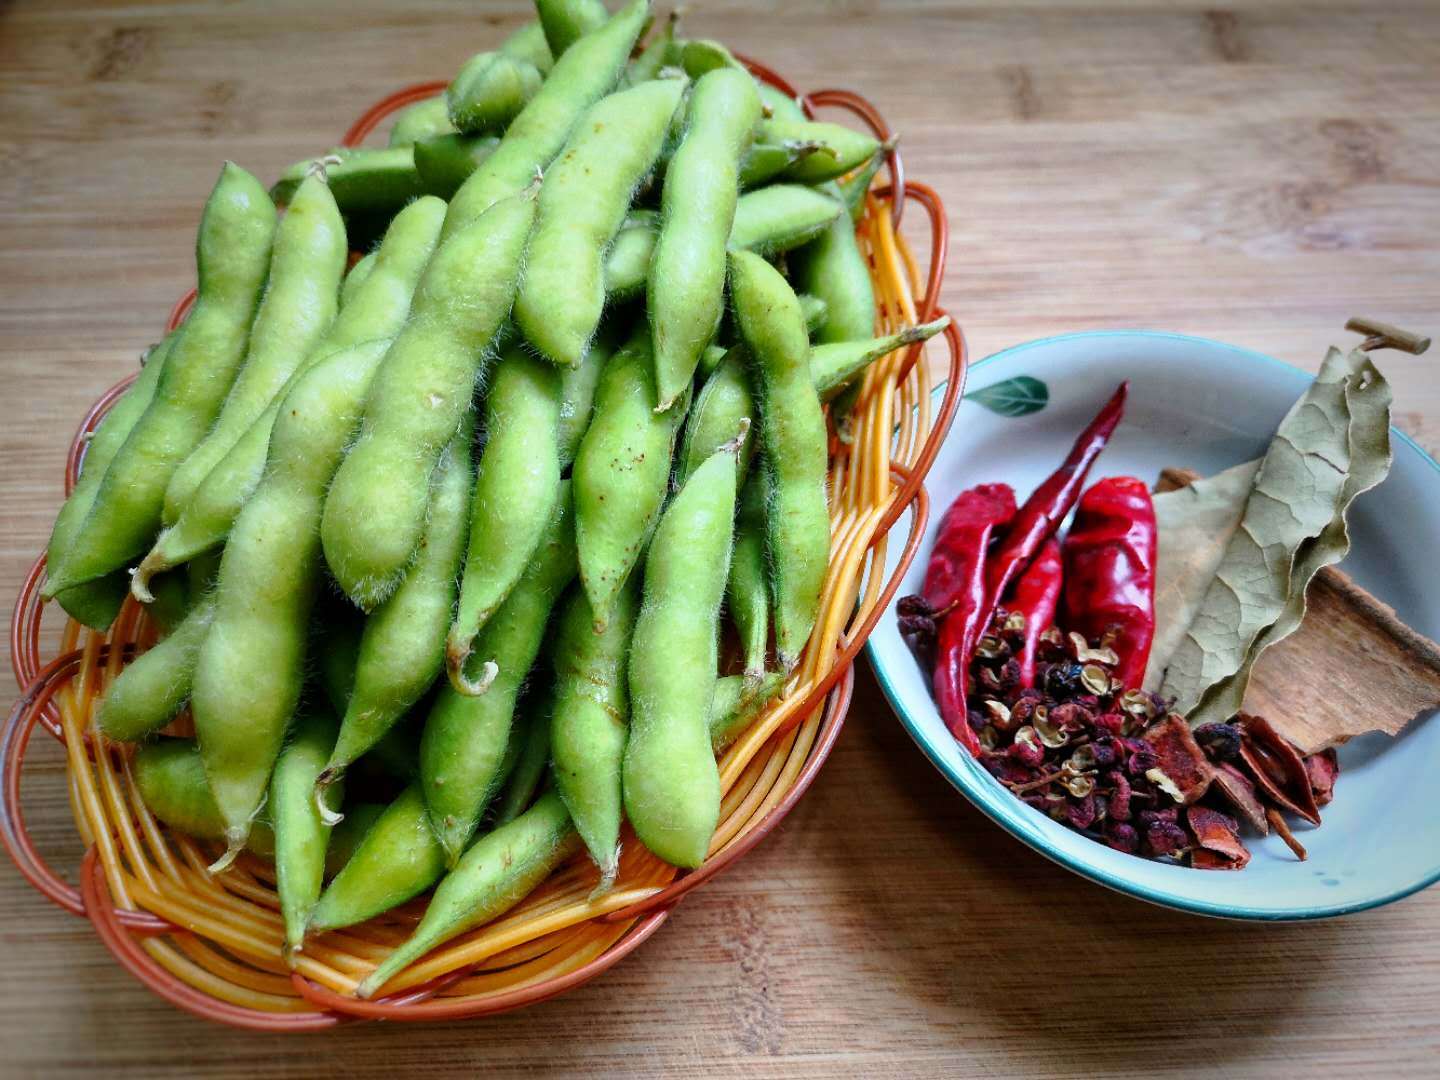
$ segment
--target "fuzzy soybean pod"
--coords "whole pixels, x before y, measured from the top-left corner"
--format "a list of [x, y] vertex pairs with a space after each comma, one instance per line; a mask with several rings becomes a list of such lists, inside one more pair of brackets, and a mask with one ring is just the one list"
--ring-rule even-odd
[[689, 386], [702, 352], [714, 336], [724, 309], [725, 251], [736, 212], [740, 169], [762, 110], [753, 78], [741, 71], [722, 67], [697, 79], [689, 101], [684, 135], [668, 166], [662, 192], [662, 219], [648, 275], [648, 308], [653, 334], [658, 407], [664, 411]]
[[456, 128], [449, 119], [447, 101], [443, 94], [418, 102], [401, 111], [391, 127], [388, 143], [392, 149], [409, 146], [425, 138], [455, 132]]
[[936, 320], [903, 329], [892, 334], [860, 340], [841, 341], [814, 345], [811, 350], [810, 363], [812, 377], [822, 401], [830, 400], [873, 361], [914, 343], [926, 341], [944, 330], [950, 321], [946, 315]]
[[679, 407], [658, 414], [648, 329], [642, 321], [625, 345], [610, 359], [597, 390], [594, 416], [577, 455], [573, 472], [580, 579], [592, 606], [597, 631], [603, 631], [619, 593], [638, 560], [663, 505], [668, 486], [672, 453], [684, 409]]
[[600, 0], [536, 0], [536, 9], [539, 21], [552, 56], [558, 59], [579, 39], [603, 26], [609, 17], [606, 7]]
[[461, 694], [476, 695], [485, 690], [466, 675], [465, 667], [474, 639], [519, 581], [554, 519], [561, 483], [558, 438], [561, 381], [554, 367], [516, 347], [509, 348], [496, 365], [485, 404], [485, 444], [478, 465], [473, 494], [467, 552], [456, 614], [446, 641], [445, 656], [450, 683]]
[[[47, 564], [56, 565], [74, 542], [90, 511], [106, 470], [153, 399], [165, 359], [179, 331], [174, 331], [146, 355], [140, 374], [132, 385], [105, 415], [89, 439], [75, 486], [56, 517], [47, 549]], [[109, 629], [129, 590], [127, 575], [121, 570], [60, 593], [55, 599], [72, 618], [97, 630]]]
[[749, 250], [768, 256], [790, 251], [813, 240], [825, 231], [844, 211], [843, 203], [824, 192], [801, 184], [772, 184], [747, 193], [739, 200], [729, 243], [730, 250]]
[[531, 62], [497, 51], [479, 53], [466, 62], [446, 90], [445, 99], [449, 120], [456, 130], [465, 134], [483, 134], [502, 131], [537, 93], [543, 81], [541, 73]]
[[333, 782], [354, 761], [374, 746], [428, 690], [443, 665], [444, 640], [456, 597], [456, 584], [464, 551], [472, 480], [470, 453], [474, 426], [466, 421], [443, 454], [434, 479], [425, 536], [415, 560], [396, 592], [367, 618], [359, 639], [351, 687], [347, 691], [340, 731], [317, 785], [323, 787]]
[[547, 767], [550, 761], [550, 724], [549, 693], [533, 692], [529, 696], [523, 717], [516, 727], [521, 738], [513, 767], [509, 770], [494, 806], [494, 821], [497, 826], [512, 821], [530, 806], [544, 781]]
[[809, 119], [797, 101], [769, 83], [759, 82], [758, 89], [762, 103], [767, 114], [767, 118], [784, 121], [804, 122]]
[[215, 608], [213, 595], [206, 595], [196, 604], [168, 636], [130, 663], [108, 689], [98, 711], [97, 724], [106, 737], [120, 741], [137, 741], [162, 728], [176, 717], [190, 696], [199, 651], [213, 618]]
[[618, 344], [614, 333], [602, 327], [579, 365], [561, 370], [560, 408], [558, 431], [559, 459], [562, 472], [573, 464], [582, 440], [590, 425], [594, 409], [594, 402], [600, 379]]
[[48, 566], [44, 596], [48, 599], [69, 588], [126, 567], [146, 550], [159, 526], [166, 486], [178, 465], [201, 440], [215, 418], [245, 356], [249, 331], [266, 277], [275, 225], [275, 211], [258, 180], [232, 163], [227, 163], [205, 207], [197, 239], [198, 292], [196, 302], [167, 356], [153, 398], [105, 472], [91, 508], [75, 540], [56, 563]]
[[607, 297], [612, 302], [631, 298], [643, 292], [658, 230], [659, 213], [651, 210], [631, 210], [604, 259], [604, 281]]
[[444, 240], [429, 261], [416, 291], [408, 321], [389, 349], [368, 396], [359, 437], [338, 470], [326, 500], [321, 530], [326, 561], [344, 591], [365, 611], [374, 608], [398, 586], [422, 536], [431, 476], [440, 456], [469, 409], [487, 350], [510, 312], [526, 238], [536, 210], [532, 192], [499, 201], [469, 227]]
[[517, 904], [579, 847], [579, 840], [559, 797], [553, 793], [543, 796], [530, 810], [478, 840], [437, 888], [415, 932], [356, 988], [357, 997], [371, 998], [393, 976], [439, 944], [499, 916]]
[[663, 68], [674, 63], [676, 50], [675, 45], [675, 29], [678, 18], [673, 10], [662, 28], [630, 63], [626, 71], [625, 80], [629, 85], [637, 85], [648, 80], [658, 78]]
[[718, 754], [740, 737], [750, 726], [766, 704], [781, 693], [784, 688], [785, 676], [779, 672], [765, 672], [757, 678], [731, 675], [719, 678], [717, 682], [710, 721], [711, 748]]
[[583, 112], [612, 89], [619, 80], [637, 38], [650, 16], [649, 0], [633, 0], [598, 29], [579, 40], [559, 59], [538, 92], [509, 126], [499, 145], [453, 196], [445, 227], [446, 238], [464, 227], [497, 202], [520, 191], [531, 182], [537, 170], [544, 170], [560, 151]]
[[310, 615], [322, 575], [318, 525], [325, 492], [358, 421], [367, 388], [386, 350], [383, 342], [356, 346], [317, 364], [286, 394], [271, 439], [265, 478], [239, 515], [223, 554], [216, 590], [216, 614], [201, 646], [194, 682], [192, 711], [209, 782], [225, 820], [229, 851], [216, 866], [222, 870], [243, 844], [251, 821], [261, 801], [303, 686]]
[[721, 791], [709, 730], [718, 659], [718, 623], [730, 559], [735, 505], [737, 442], [715, 453], [692, 475], [661, 516], [645, 562], [643, 606], [634, 626], [628, 673], [631, 722], [621, 773], [625, 811], [640, 840], [653, 853], [676, 866], [695, 868], [704, 860], [718, 820]]
[[332, 815], [327, 819], [312, 796], [316, 777], [324, 766], [336, 737], [336, 722], [327, 715], [302, 716], [295, 725], [295, 731], [276, 762], [266, 807], [274, 830], [276, 883], [285, 931], [285, 951], [288, 955], [299, 948], [303, 940], [307, 920], [320, 895], [333, 816], [343, 797], [343, 786], [335, 785], [326, 790], [326, 803]]
[[[191, 837], [204, 840], [220, 840], [224, 838], [224, 822], [206, 781], [198, 747], [194, 739], [164, 737], [139, 747], [128, 765], [137, 789], [146, 807], [164, 824]], [[246, 847], [257, 855], [268, 857], [274, 854], [274, 838], [268, 820], [257, 820]]]
[[825, 422], [809, 364], [809, 341], [797, 298], [783, 276], [761, 257], [745, 251], [731, 254], [731, 292], [740, 333], [749, 349], [760, 398], [761, 428], [768, 482], [767, 547], [773, 577], [775, 635], [780, 661], [786, 672], [793, 668], [813, 629], [829, 557], [830, 531], [826, 485], [828, 462]]
[[[435, 248], [446, 207], [440, 199], [425, 196], [404, 209], [393, 220], [361, 286], [286, 382], [287, 389], [323, 358], [359, 343], [394, 338], [404, 325], [419, 278]], [[178, 519], [161, 533], [132, 578], [131, 587], [138, 599], [148, 603], [148, 582], [153, 574], [187, 561], [222, 542], [243, 505], [260, 482], [272, 430], [285, 392], [284, 388], [194, 490]]]
[[529, 342], [557, 364], [572, 367], [582, 362], [605, 307], [604, 261], [607, 249], [621, 229], [638, 183], [652, 170], [684, 88], [682, 79], [666, 79], [647, 82], [602, 98], [584, 114], [568, 144], [546, 174], [527, 257], [525, 276], [515, 302], [515, 320]]
[[198, 485], [264, 411], [307, 354], [320, 341], [337, 313], [339, 292], [347, 254], [345, 227], [329, 188], [321, 177], [311, 176], [300, 187], [277, 227], [266, 290], [251, 328], [248, 353], [213, 427], [174, 473], [166, 490], [162, 522], [172, 525]]
[[548, 618], [560, 593], [574, 577], [576, 569], [573, 518], [568, 481], [563, 486], [551, 524], [525, 573], [478, 636], [466, 675], [474, 680], [482, 670], [492, 672], [490, 688], [479, 697], [463, 696], [448, 685], [442, 686], [427, 717], [421, 741], [421, 776], [432, 825], [452, 866], [459, 857], [502, 779], [500, 766], [507, 750], [518, 693], [540, 650]]
[[761, 121], [756, 136], [758, 141], [771, 144], [796, 143], [812, 143], [820, 145], [819, 152], [805, 156], [787, 166], [782, 173], [784, 177], [795, 182], [810, 184], [822, 183], [840, 176], [864, 164], [881, 150], [880, 142], [871, 135], [834, 123], [789, 120], [776, 117]]
[[763, 675], [770, 629], [770, 592], [769, 571], [766, 561], [766, 478], [763, 470], [757, 470], [746, 481], [739, 497], [733, 549], [727, 584], [727, 607], [737, 631], [743, 651], [746, 677], [752, 680]]
[[421, 790], [417, 783], [404, 789], [372, 825], [342, 870], [335, 876], [310, 913], [306, 928], [307, 936], [360, 923], [400, 905], [430, 888], [445, 873], [444, 853], [430, 827]]
[[560, 612], [553, 646], [554, 696], [550, 722], [550, 746], [557, 788], [587, 848], [602, 874], [602, 889], [612, 882], [618, 869], [618, 850], [622, 811], [621, 767], [627, 736], [629, 707], [626, 671], [634, 623], [639, 607], [640, 582], [634, 573], [619, 594], [605, 632], [597, 634], [593, 631], [594, 616], [583, 589], [572, 588]]
[[509, 35], [499, 46], [500, 52], [531, 63], [543, 75], [548, 75], [554, 66], [554, 57], [550, 50], [543, 28], [538, 21], [534, 20], [523, 25]]
[[[754, 420], [757, 416], [747, 368], [747, 358], [743, 345], [729, 350], [707, 380], [691, 406], [677, 463], [675, 484], [683, 484], [687, 477], [716, 451], [733, 439], [742, 419]], [[744, 485], [756, 441], [755, 433], [745, 438], [738, 460], [739, 484]]]
[[[875, 333], [876, 305], [873, 285], [868, 264], [858, 245], [855, 227], [848, 214], [841, 214], [814, 241], [793, 253], [789, 262], [790, 275], [796, 289], [819, 298], [826, 303], [826, 317], [814, 336], [817, 344], [869, 339]], [[841, 198], [838, 188], [831, 184], [825, 190], [837, 199]]]
[[449, 199], [499, 144], [499, 137], [492, 135], [471, 135], [451, 134], [428, 138], [416, 143], [414, 150], [415, 167], [422, 187], [430, 194]]

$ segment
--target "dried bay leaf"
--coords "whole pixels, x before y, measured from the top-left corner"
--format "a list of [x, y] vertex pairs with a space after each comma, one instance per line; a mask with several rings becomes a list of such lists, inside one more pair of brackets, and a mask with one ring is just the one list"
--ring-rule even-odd
[[[1287, 601], [1273, 623], [1260, 632], [1239, 672], [1206, 695], [1192, 721], [1196, 723], [1227, 719], [1241, 710], [1254, 663], [1265, 650], [1298, 630], [1306, 614], [1306, 598], [1310, 583], [1321, 569], [1341, 562], [1350, 549], [1347, 515], [1354, 498], [1378, 485], [1388, 475], [1393, 459], [1389, 434], [1392, 394], [1389, 386], [1366, 354], [1356, 349], [1346, 359], [1348, 374], [1345, 380], [1350, 466], [1332, 519], [1316, 539], [1302, 544], [1292, 565]], [[1284, 714], [1278, 714], [1274, 725], [1286, 734]]]
[[1302, 544], [1319, 536], [1335, 518], [1350, 466], [1349, 419], [1345, 390], [1351, 369], [1346, 357], [1332, 348], [1315, 381], [1285, 417], [1261, 463], [1240, 524], [1231, 537], [1219, 565], [1186, 632], [1170, 658], [1160, 692], [1176, 700], [1175, 708], [1194, 723], [1205, 713], [1205, 696], [1218, 696], [1225, 683], [1247, 667], [1258, 635], [1281, 615], [1289, 600], [1292, 569]]
[[1238, 528], [1261, 460], [1256, 459], [1207, 478], [1163, 476], [1153, 501], [1158, 533], [1155, 598], [1156, 627], [1144, 685], [1147, 690], [1159, 691], [1170, 658], [1182, 640], [1218, 568], [1231, 537]]

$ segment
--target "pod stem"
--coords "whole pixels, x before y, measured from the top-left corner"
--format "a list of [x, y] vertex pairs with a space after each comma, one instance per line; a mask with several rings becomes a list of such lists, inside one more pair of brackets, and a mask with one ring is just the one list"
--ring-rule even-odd
[[148, 605], [154, 602], [154, 596], [149, 586], [154, 575], [172, 567], [158, 553], [159, 544], [163, 541], [165, 534], [161, 533], [154, 547], [131, 573], [130, 590], [138, 602]]
[[229, 868], [244, 848], [247, 837], [246, 831], [233, 828], [226, 830], [227, 847], [225, 852], [207, 867], [207, 873], [213, 875], [221, 873]]
[[446, 665], [452, 687], [460, 694], [470, 697], [482, 696], [489, 690], [499, 673], [499, 666], [492, 660], [486, 660], [482, 666], [479, 679], [472, 679], [465, 673], [463, 660], [459, 665]]
[[587, 900], [592, 902], [601, 898], [613, 888], [618, 874], [621, 851], [621, 845], [617, 844], [614, 851], [606, 863], [597, 865], [600, 871], [600, 880], [588, 896]]
[[343, 768], [335, 766], [326, 768], [317, 776], [313, 791], [313, 796], [318, 816], [325, 826], [332, 827], [344, 820], [344, 814], [330, 808], [326, 802], [326, 796], [331, 786], [343, 773]]

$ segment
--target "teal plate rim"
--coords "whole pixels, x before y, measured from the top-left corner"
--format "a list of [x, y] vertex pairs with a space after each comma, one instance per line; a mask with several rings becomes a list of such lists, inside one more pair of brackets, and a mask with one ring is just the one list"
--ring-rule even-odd
[[[1183, 893], [1143, 885], [1092, 867], [1080, 858], [1052, 848], [1046, 840], [1028, 828], [1024, 816], [1035, 812], [1002, 790], [974, 784], [947, 766], [936, 746], [907, 713], [871, 638], [864, 648], [868, 664], [893, 712], [927, 759], [946, 780], [990, 820], [1037, 853], [1096, 884], [1162, 907], [1216, 918], [1266, 922], [1296, 922], [1332, 918], [1374, 909], [1403, 899], [1440, 882], [1440, 864], [1418, 882], [1359, 901], [1339, 905], [1265, 909], [1198, 900]], [[1251, 360], [1282, 368], [1306, 380], [1314, 377], [1302, 369], [1264, 353], [1212, 339], [1168, 331], [1140, 329], [1075, 331], [1028, 341], [991, 354], [969, 365], [968, 372], [1031, 350], [1061, 342], [1095, 338], [1146, 337], [1219, 347]], [[1391, 425], [1391, 436], [1414, 452], [1440, 476], [1440, 463], [1404, 432]], [[942, 381], [931, 393], [942, 393], [945, 385]]]

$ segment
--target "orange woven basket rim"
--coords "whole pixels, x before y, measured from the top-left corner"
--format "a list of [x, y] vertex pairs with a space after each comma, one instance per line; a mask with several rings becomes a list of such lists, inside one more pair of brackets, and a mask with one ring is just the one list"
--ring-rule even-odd
[[[923, 483], [955, 415], [963, 389], [967, 360], [964, 335], [952, 318], [943, 338], [949, 354], [948, 377], [933, 425], [912, 467], [892, 466], [899, 485], [874, 533], [876, 540], [887, 535], [907, 508], [914, 508], [909, 533], [896, 567], [864, 622], [841, 640], [834, 666], [794, 711], [796, 724], [824, 702], [825, 712], [814, 744], [793, 784], [758, 824], [696, 871], [684, 874], [642, 902], [596, 917], [601, 922], [635, 921], [624, 936], [579, 968], [497, 996], [430, 999], [465, 974], [465, 969], [393, 997], [368, 1002], [346, 997], [293, 973], [295, 992], [316, 1007], [312, 1012], [270, 1013], [218, 1000], [160, 966], [135, 938], [184, 930], [151, 912], [115, 907], [92, 844], [84, 855], [78, 888], [68, 883], [43, 862], [26, 828], [19, 794], [24, 755], [37, 724], [63, 743], [60, 718], [52, 699], [80, 666], [78, 650], [42, 663], [41, 628], [44, 606], [38, 595], [46, 560], [42, 552], [24, 578], [11, 618], [11, 661], [21, 693], [0, 732], [0, 839], [23, 875], [43, 896], [71, 914], [87, 917], [118, 962], [158, 995], [192, 1014], [232, 1026], [269, 1031], [318, 1030], [356, 1019], [415, 1020], [456, 1019], [502, 1012], [544, 1000], [583, 984], [617, 963], [652, 935], [684, 895], [742, 857], [780, 823], [818, 775], [843, 726], [853, 689], [855, 659], [896, 593], [901, 579], [917, 554], [930, 508]], [[891, 219], [898, 228], [906, 203], [914, 198], [927, 213], [931, 241], [924, 295], [916, 300], [916, 321], [928, 321], [944, 314], [938, 303], [948, 249], [948, 227], [942, 202], [932, 188], [905, 179], [902, 157], [891, 143], [886, 156], [890, 184], [876, 190], [877, 197], [889, 200]], [[763, 64], [740, 58], [755, 75], [798, 101], [808, 116], [818, 108], [841, 108], [853, 114], [887, 144], [893, 134], [878, 110], [866, 99], [846, 90], [821, 90], [801, 97], [789, 83]], [[358, 146], [388, 115], [445, 89], [443, 81], [408, 86], [376, 102], [347, 130], [341, 145]], [[68, 496], [79, 473], [90, 434], [136, 376], [132, 374], [106, 391], [83, 417], [65, 459], [64, 489]], [[173, 305], [166, 330], [179, 326], [195, 297], [193, 289]], [[923, 352], [917, 344], [907, 353], [898, 381], [902, 381]]]

